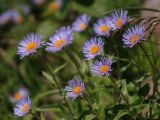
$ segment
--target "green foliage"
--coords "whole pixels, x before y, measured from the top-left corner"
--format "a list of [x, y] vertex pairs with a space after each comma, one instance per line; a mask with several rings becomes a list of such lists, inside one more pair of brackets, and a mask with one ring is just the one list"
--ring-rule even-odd
[[[30, 97], [32, 98], [32, 111], [39, 116], [40, 116], [41, 120], [61, 120], [59, 119], [68, 120], [74, 119], [79, 120], [110, 120], [153, 119], [160, 119], [159, 109], [160, 101], [158, 89], [160, 80], [160, 76], [159, 71], [155, 76], [145, 55], [138, 45], [130, 49], [128, 48], [124, 48], [120, 40], [121, 36], [118, 31], [112, 42], [108, 39], [104, 38], [105, 44], [104, 55], [107, 54], [116, 61], [113, 65], [112, 74], [115, 80], [116, 88], [111, 78], [107, 76], [103, 77], [92, 76], [90, 69], [94, 61], [87, 61], [83, 58], [82, 49], [84, 42], [94, 35], [92, 28], [94, 26], [91, 24], [88, 31], [81, 33], [75, 33], [74, 36], [75, 41], [72, 45], [60, 52], [54, 54], [52, 53], [47, 53], [43, 48], [39, 50], [40, 54], [44, 59], [46, 61], [51, 73], [48, 72], [36, 54], [26, 57], [22, 61], [17, 54], [16, 56], [18, 42], [27, 34], [31, 32], [40, 33], [44, 35], [43, 39], [45, 43], [49, 38], [60, 26], [67, 25], [71, 25], [78, 15], [82, 13], [85, 13], [89, 15], [94, 19], [100, 17], [106, 12], [119, 8], [138, 6], [140, 7], [139, 0], [88, 0], [88, 2], [83, 2], [86, 0], [65, 0], [63, 7], [58, 11], [47, 14], [48, 8], [49, 0], [41, 6], [37, 6], [26, 0], [22, 1], [23, 0], [0, 0], [0, 12], [4, 11], [10, 8], [14, 8], [18, 10], [22, 11], [19, 6], [24, 5], [28, 5], [32, 11], [28, 14], [22, 13], [25, 21], [21, 24], [17, 24], [9, 23], [4, 26], [0, 27], [0, 96], [0, 120], [34, 120], [33, 116], [29, 114], [22, 118], [18, 118], [13, 115], [13, 110], [14, 104], [9, 100], [10, 96], [14, 95], [20, 87], [24, 87], [28, 89], [30, 93]], [[73, 114], [73, 117], [68, 109], [64, 98], [66, 94], [64, 88], [70, 79], [75, 78], [82, 78], [86, 85], [89, 93], [89, 100], [85, 100], [88, 98], [80, 97], [74, 101], [67, 98], [67, 100]], [[150, 58], [156, 67], [160, 66], [158, 46], [157, 45], [157, 39], [154, 34], [147, 42], [143, 41], [143, 46], [147, 52]], [[148, 82], [145, 86], [141, 87], [142, 82], [146, 81], [148, 77], [153, 79], [150, 80], [156, 81], [154, 89], [154, 94], [150, 96], [147, 96], [150, 90], [150, 85]], [[62, 89], [59, 93], [59, 91], [56, 84], [56, 80]], [[119, 53], [113, 52], [114, 46], [118, 51]], [[138, 11], [131, 11], [134, 15]]]

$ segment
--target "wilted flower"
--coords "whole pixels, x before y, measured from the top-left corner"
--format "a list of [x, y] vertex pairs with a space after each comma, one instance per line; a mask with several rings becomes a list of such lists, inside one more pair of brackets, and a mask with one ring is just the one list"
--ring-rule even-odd
[[72, 26], [73, 30], [77, 32], [81, 32], [86, 30], [88, 26], [90, 19], [90, 17], [85, 14], [84, 14], [80, 16], [75, 20], [75, 21]]
[[37, 34], [31, 33], [27, 35], [19, 44], [17, 54], [20, 55], [21, 59], [24, 57], [29, 55], [35, 52], [36, 52], [37, 49], [41, 47], [42, 43], [42, 35], [41, 34]]
[[29, 96], [29, 91], [25, 88], [24, 87], [20, 88], [13, 96], [10, 96], [10, 101], [12, 102], [16, 102], [25, 97]]
[[100, 36], [104, 36], [108, 37], [110, 34], [111, 29], [112, 31], [111, 19], [108, 17], [103, 18], [105, 19], [100, 19], [97, 21], [98, 22], [94, 24], [94, 30], [96, 34]]
[[112, 69], [111, 68], [112, 63], [114, 62], [107, 57], [103, 57], [103, 59], [102, 57], [100, 61], [96, 60], [93, 65], [92, 68], [92, 73], [100, 76], [107, 75], [109, 75], [109, 73]]
[[51, 41], [47, 42], [47, 46], [46, 50], [49, 52], [56, 52], [62, 50], [62, 47], [63, 49], [66, 45], [67, 46], [73, 42], [73, 32], [71, 28], [69, 27], [63, 27], [61, 28], [57, 31], [56, 32], [53, 36], [48, 39]]
[[83, 47], [83, 50], [82, 50], [86, 59], [88, 60], [96, 57], [96, 56], [101, 54], [103, 50], [103, 46], [104, 44], [101, 38], [99, 37], [100, 38], [93, 37], [88, 41], [86, 41]]
[[130, 47], [130, 48], [134, 46], [136, 44], [141, 42], [141, 40], [144, 40], [145, 30], [143, 26], [136, 25], [132, 27], [127, 29], [127, 30], [123, 35], [123, 39], [122, 40], [124, 43], [125, 47]]
[[48, 4], [48, 9], [50, 12], [54, 12], [60, 10], [62, 8], [63, 2], [62, 0], [55, 0], [51, 2]]
[[29, 96], [25, 98], [23, 98], [17, 102], [15, 107], [14, 108], [14, 115], [19, 116], [19, 117], [22, 116], [26, 115], [28, 112], [29, 114], [29, 112], [31, 108], [31, 99], [29, 97]]
[[124, 10], [119, 10], [112, 13], [112, 20], [113, 24], [111, 25], [113, 25], [113, 29], [117, 29], [120, 28], [125, 25], [128, 21], [129, 20], [128, 11]]
[[82, 96], [82, 94], [85, 90], [85, 86], [83, 82], [81, 81], [83, 80], [78, 79], [80, 80], [70, 80], [69, 82], [69, 86], [66, 86], [65, 89], [67, 92], [66, 96], [72, 98], [73, 100], [77, 98], [78, 96]]

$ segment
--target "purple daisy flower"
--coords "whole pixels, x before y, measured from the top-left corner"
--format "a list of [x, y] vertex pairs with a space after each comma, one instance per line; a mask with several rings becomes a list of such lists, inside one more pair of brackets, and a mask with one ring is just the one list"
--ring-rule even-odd
[[30, 110], [32, 106], [31, 105], [31, 98], [30, 100], [29, 96], [25, 98], [23, 98], [17, 102], [15, 107], [14, 108], [14, 115], [19, 116], [19, 117], [22, 116], [27, 115], [25, 114], [29, 113]]
[[72, 26], [73, 30], [77, 32], [81, 32], [86, 30], [88, 26], [90, 20], [90, 16], [85, 15], [87, 14], [82, 14], [84, 15], [79, 16], [75, 21]]
[[127, 29], [127, 30], [123, 35], [123, 39], [122, 40], [124, 43], [125, 47], [130, 47], [130, 48], [134, 46], [136, 44], [141, 42], [141, 40], [144, 40], [145, 30], [143, 26], [136, 25], [132, 27]]
[[82, 50], [86, 59], [88, 60], [94, 58], [102, 53], [103, 49], [104, 41], [103, 43], [102, 38], [98, 37], [100, 38], [93, 37], [88, 41], [86, 41], [84, 45]]
[[21, 99], [26, 97], [29, 96], [29, 92], [26, 88], [22, 87], [12, 96], [9, 97], [11, 98], [9, 98], [12, 103], [13, 101], [13, 103], [18, 101], [21, 100]]
[[111, 60], [107, 57], [103, 57], [103, 59], [102, 57], [100, 61], [96, 60], [92, 66], [92, 70], [91, 70], [93, 74], [95, 74], [101, 76], [105, 75], [109, 75], [109, 73], [112, 69], [111, 70], [111, 66], [114, 61]]
[[69, 82], [69, 86], [66, 86], [65, 89], [67, 92], [66, 96], [72, 98], [73, 100], [77, 98], [78, 96], [82, 96], [82, 94], [85, 90], [85, 86], [83, 82], [81, 81], [83, 80], [70, 80]]
[[29, 55], [35, 52], [36, 52], [37, 49], [41, 47], [42, 43], [42, 35], [41, 34], [37, 34], [31, 33], [27, 35], [19, 44], [17, 54], [20, 55], [21, 59], [24, 57]]
[[98, 23], [95, 23], [93, 28], [94, 28], [95, 33], [100, 36], [104, 36], [108, 37], [110, 34], [111, 29], [112, 31], [111, 19], [108, 17], [103, 18], [105, 19], [100, 19], [96, 22]]
[[129, 20], [128, 11], [124, 10], [119, 10], [112, 13], [112, 22], [113, 24], [112, 23], [113, 26], [114, 31], [116, 29], [118, 29], [124, 26], [128, 21]]
[[46, 50], [49, 52], [56, 52], [62, 50], [63, 47], [64, 49], [64, 47], [69, 45], [69, 44], [73, 43], [73, 32], [71, 28], [69, 27], [63, 27], [61, 28], [57, 31], [56, 32], [53, 36], [48, 39], [51, 41], [47, 42], [47, 45]]

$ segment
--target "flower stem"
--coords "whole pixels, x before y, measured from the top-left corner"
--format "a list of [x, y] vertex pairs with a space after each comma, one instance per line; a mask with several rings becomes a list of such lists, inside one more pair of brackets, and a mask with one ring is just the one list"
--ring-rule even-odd
[[120, 93], [120, 95], [121, 95], [123, 99], [126, 103], [128, 107], [128, 110], [130, 117], [134, 120], [136, 119], [132, 116], [131, 112], [130, 107], [130, 105], [128, 99], [126, 97], [118, 87], [116, 83], [116, 82], [112, 76], [110, 76], [110, 78], [115, 87]]
[[58, 83], [55, 76], [49, 68], [45, 61], [44, 60], [38, 52], [37, 51], [37, 55], [41, 61], [42, 65], [44, 66], [47, 71], [47, 73], [48, 71], [50, 75], [51, 74], [55, 83], [58, 88], [60, 94], [60, 96], [62, 92], [61, 91], [60, 85]]
[[30, 114], [37, 120], [41, 120], [40, 117], [31, 111]]
[[97, 115], [97, 114], [92, 105], [92, 102], [89, 98], [87, 94], [83, 94], [85, 95], [83, 96], [86, 101], [87, 101], [89, 106], [92, 110], [95, 115]]
[[[37, 51], [37, 56], [40, 58], [41, 62], [47, 71], [48, 72], [51, 74], [57, 87], [58, 87], [59, 93], [61, 96], [62, 94], [62, 92], [61, 87], [58, 82], [56, 78], [55, 74], [51, 73], [53, 72], [51, 71], [46, 63], [39, 53]], [[74, 116], [70, 106], [68, 102], [65, 97], [63, 98], [66, 105], [68, 109], [68, 110], [70, 113], [73, 119], [73, 115]]]
[[140, 47], [147, 58], [149, 62], [154, 73], [157, 73], [157, 71], [151, 60], [143, 46], [140, 44], [139, 43]]

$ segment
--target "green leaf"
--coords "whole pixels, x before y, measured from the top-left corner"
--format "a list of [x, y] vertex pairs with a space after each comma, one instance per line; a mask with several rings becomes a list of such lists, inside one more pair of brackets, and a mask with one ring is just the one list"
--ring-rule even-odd
[[86, 116], [85, 119], [86, 120], [93, 120], [96, 116], [94, 114], [90, 114]]
[[48, 81], [52, 83], [54, 86], [55, 84], [55, 83], [52, 76], [46, 72], [44, 71], [41, 73], [46, 77]]
[[127, 98], [128, 96], [128, 91], [127, 84], [125, 80], [122, 80], [122, 92]]
[[128, 112], [127, 110], [123, 110], [119, 112], [118, 113], [114, 118], [113, 120], [118, 120], [129, 113]]
[[64, 64], [58, 67], [54, 70], [54, 74], [58, 73], [58, 72], [64, 68], [67, 64], [67, 63]]

